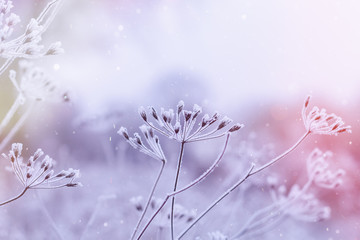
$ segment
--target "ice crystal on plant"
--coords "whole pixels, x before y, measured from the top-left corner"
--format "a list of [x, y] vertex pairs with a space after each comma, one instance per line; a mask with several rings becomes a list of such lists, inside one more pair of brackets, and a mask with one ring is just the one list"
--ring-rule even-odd
[[[184, 102], [180, 100], [175, 111], [173, 109], [165, 110], [161, 107], [160, 114], [151, 105], [149, 108], [150, 114], [158, 125], [157, 128], [150, 120], [144, 107], [139, 107], [139, 113], [141, 117], [147, 125], [162, 134], [179, 142], [189, 142], [206, 140], [221, 137], [228, 133], [237, 131], [243, 127], [243, 124], [236, 123], [226, 131], [223, 129], [233, 121], [226, 116], [220, 119], [220, 114], [214, 113], [210, 118], [208, 114], [206, 114], [200, 119], [198, 119], [203, 109], [197, 104], [194, 105], [192, 110], [184, 110]], [[196, 129], [195, 127], [197, 120], [198, 120], [198, 127]], [[215, 126], [215, 122], [219, 122], [217, 126]]]
[[64, 187], [72, 187], [81, 186], [81, 183], [74, 181], [80, 177], [80, 171], [70, 168], [67, 170], [63, 170], [56, 174], [54, 172], [53, 168], [55, 163], [53, 159], [47, 155], [42, 158], [44, 153], [40, 148], [25, 162], [22, 156], [21, 157], [23, 146], [21, 143], [13, 143], [10, 151], [8, 155], [3, 154], [3, 156], [11, 162], [12, 170], [25, 189], [52, 189]]
[[328, 189], [334, 188], [338, 186], [343, 182], [341, 178], [345, 175], [345, 171], [342, 169], [338, 169], [334, 172], [328, 170], [329, 166], [328, 160], [332, 155], [331, 151], [323, 152], [316, 148], [309, 156], [307, 160], [307, 169], [309, 178], [313, 178], [314, 183], [319, 186], [325, 188], [330, 188]]
[[119, 129], [118, 134], [123, 136], [128, 143], [133, 147], [155, 159], [162, 161], [166, 161], [166, 158], [161, 147], [159, 138], [154, 133], [153, 129], [143, 124], [140, 128], [141, 132], [142, 132], [149, 147], [146, 146], [143, 142], [139, 134], [137, 133], [134, 134], [134, 137], [130, 137], [128, 133], [126, 128], [122, 127]]
[[290, 205], [292, 206], [285, 209], [285, 213], [296, 219], [303, 221], [312, 222], [321, 221], [329, 218], [331, 211], [330, 207], [322, 205], [316, 197], [311, 193], [303, 193], [299, 186], [295, 184], [291, 189], [288, 196], [282, 195], [279, 200], [279, 204], [288, 204], [289, 201], [295, 201]]
[[0, 57], [14, 60], [13, 59], [18, 57], [29, 58], [37, 58], [46, 55], [56, 55], [63, 52], [60, 41], [51, 44], [45, 51], [44, 46], [40, 44], [42, 39], [41, 36], [47, 29], [57, 11], [60, 1], [56, 0], [49, 3], [48, 4], [38, 18], [32, 18], [26, 27], [25, 33], [22, 35], [14, 39], [8, 40], [11, 36], [14, 30], [14, 26], [21, 20], [15, 13], [11, 13], [12, 1], [1, 0], [0, 3]]
[[28, 99], [40, 101], [47, 99], [60, 99], [59, 89], [56, 82], [52, 79], [45, 73], [43, 69], [36, 67], [31, 63], [25, 60], [19, 62], [20, 72], [19, 77], [18, 75], [19, 80], [17, 80], [17, 74], [15, 71], [11, 70], [9, 75], [10, 79], [22, 98], [22, 102], [24, 102]]
[[334, 114], [328, 114], [325, 109], [320, 109], [315, 106], [308, 114], [307, 111], [309, 106], [310, 96], [308, 96], [305, 101], [302, 111], [302, 117], [306, 130], [311, 133], [329, 135], [336, 135], [343, 132], [347, 132], [351, 133], [351, 127], [345, 125], [341, 118]]

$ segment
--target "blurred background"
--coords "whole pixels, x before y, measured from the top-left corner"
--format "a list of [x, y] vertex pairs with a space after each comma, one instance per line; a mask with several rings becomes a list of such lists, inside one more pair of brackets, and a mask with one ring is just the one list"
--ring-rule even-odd
[[[301, 117], [301, 109], [306, 95], [313, 95], [310, 106], [319, 106], [342, 117], [347, 124], [352, 126], [353, 133], [337, 136], [311, 136], [296, 150], [283, 160], [263, 173], [222, 204], [190, 233], [188, 239], [209, 239], [206, 233], [218, 230], [230, 235], [243, 225], [246, 216], [272, 202], [266, 187], [267, 176], [274, 176], [289, 188], [294, 184], [303, 185], [306, 181], [306, 158], [315, 147], [333, 152], [333, 169], [341, 168], [346, 170], [345, 183], [335, 190], [314, 189], [314, 193], [323, 204], [332, 207], [332, 218], [321, 222], [286, 221], [262, 235], [260, 239], [303, 239], [360, 240], [360, 203], [358, 199], [360, 188], [359, 138], [360, 100], [360, 50], [359, 13], [360, 5], [358, 1], [283, 1], [243, 0], [239, 1], [101, 0], [64, 0], [62, 8], [43, 38], [44, 44], [61, 41], [65, 54], [33, 60], [37, 65], [58, 82], [70, 101], [39, 103], [23, 127], [12, 140], [26, 144], [25, 156], [30, 156], [38, 147], [57, 160], [57, 169], [80, 168], [84, 188], [53, 191], [30, 192], [17, 201], [1, 208], [0, 239], [81, 239], [127, 239], [139, 216], [129, 199], [135, 196], [147, 196], [159, 166], [157, 162], [131, 148], [116, 133], [120, 126], [126, 126], [130, 133], [136, 132], [142, 123], [137, 111], [139, 106], [174, 108], [179, 100], [184, 100], [186, 109], [191, 109], [195, 103], [203, 107], [203, 112], [211, 114], [217, 111], [247, 126], [232, 137], [229, 149], [223, 163], [208, 180], [179, 198], [179, 202], [187, 208], [202, 210], [242, 175], [251, 162], [265, 162], [291, 146], [305, 132]], [[202, 173], [211, 163], [221, 149], [222, 140], [191, 146], [186, 154], [180, 183], [184, 185]], [[40, 13], [47, 1], [13, 0], [13, 12], [20, 16], [19, 33], [23, 32], [30, 19]], [[0, 112], [4, 116], [17, 96], [6, 71], [1, 77]], [[22, 189], [12, 174], [2, 170], [0, 188], [1, 200], [17, 194]], [[164, 148], [170, 159], [164, 179], [173, 179], [178, 145], [170, 140], [161, 139]], [[224, 225], [222, 219], [239, 195], [244, 206], [232, 210], [237, 214]], [[172, 188], [165, 180], [155, 195], [160, 198]], [[4, 158], [0, 163], [3, 169], [9, 165]], [[9, 68], [17, 70], [17, 61]], [[1, 151], [7, 153], [9, 145]], [[150, 234], [147, 239], [157, 239]]]

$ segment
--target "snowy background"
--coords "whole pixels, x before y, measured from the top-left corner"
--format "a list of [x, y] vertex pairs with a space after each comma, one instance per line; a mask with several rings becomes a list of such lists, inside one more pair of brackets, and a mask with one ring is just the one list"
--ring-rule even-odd
[[[142, 119], [136, 113], [139, 106], [174, 108], [179, 100], [183, 100], [189, 109], [196, 103], [203, 107], [205, 113], [212, 113], [216, 110], [247, 126], [233, 137], [224, 161], [210, 178], [178, 199], [184, 207], [201, 211], [243, 174], [251, 162], [264, 162], [292, 145], [304, 132], [300, 113], [303, 102], [308, 93], [313, 96], [310, 104], [322, 107], [341, 116], [353, 128], [353, 133], [337, 136], [312, 136], [288, 157], [258, 176], [221, 204], [192, 230], [186, 239], [195, 239], [196, 235], [208, 240], [207, 233], [219, 230], [230, 235], [240, 228], [248, 216], [257, 209], [272, 202], [266, 184], [267, 176], [275, 176], [289, 188], [295, 183], [302, 185], [306, 182], [306, 158], [315, 147], [333, 152], [333, 167], [346, 169], [344, 184], [334, 190], [312, 189], [320, 201], [332, 208], [331, 218], [321, 222], [305, 222], [289, 218], [262, 235], [261, 239], [291, 239], [360, 240], [360, 203], [358, 199], [360, 190], [359, 137], [360, 42], [358, 1], [203, 1], [187, 1], [65, 0], [60, 11], [49, 29], [43, 37], [45, 43], [61, 40], [65, 54], [38, 59], [33, 61], [61, 84], [71, 101], [60, 103], [43, 103], [36, 109], [12, 142], [23, 142], [29, 149], [23, 154], [30, 156], [39, 146], [56, 160], [58, 169], [71, 167], [81, 169], [83, 188], [30, 192], [17, 201], [0, 208], [0, 239], [128, 239], [139, 216], [129, 199], [135, 196], [147, 196], [159, 164], [133, 149], [116, 133], [120, 126], [126, 126], [132, 132], [137, 131]], [[218, 140], [189, 148], [185, 159], [180, 184], [185, 184], [195, 178], [210, 165], [220, 150], [223, 141]], [[174, 176], [177, 146], [174, 142], [161, 139], [169, 157], [169, 164], [156, 196], [162, 198], [169, 190]], [[22, 17], [22, 30], [30, 18], [37, 15], [47, 2], [14, 0], [14, 12]], [[11, 174], [4, 170], [0, 174], [0, 196], [4, 200], [22, 190]], [[1, 78], [1, 113], [5, 114], [15, 96], [5, 73]], [[9, 164], [3, 159], [0, 166], [4, 168]], [[10, 68], [17, 69], [16, 61]], [[147, 239], [153, 239], [151, 230]]]

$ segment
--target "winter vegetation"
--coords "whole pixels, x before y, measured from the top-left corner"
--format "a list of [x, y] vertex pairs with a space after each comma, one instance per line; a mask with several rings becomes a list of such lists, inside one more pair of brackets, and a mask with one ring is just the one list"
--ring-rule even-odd
[[[1, 100], [0, 117], [0, 173], [0, 239], [166, 239], [223, 240], [326, 239], [330, 240], [357, 239], [360, 235], [359, 203], [357, 199], [360, 184], [357, 155], [350, 147], [357, 146], [357, 108], [353, 113], [338, 105], [331, 95], [325, 102], [312, 91], [314, 102], [307, 91], [302, 91], [291, 99], [266, 98], [267, 103], [259, 105], [249, 103], [256, 100], [248, 95], [247, 108], [238, 100], [232, 98], [230, 92], [234, 86], [228, 86], [229, 96], [216, 97], [210, 83], [198, 81], [196, 66], [182, 71], [172, 69], [173, 73], [156, 83], [144, 83], [137, 79], [148, 64], [155, 69], [158, 63], [143, 62], [143, 69], [130, 68], [125, 60], [114, 57], [118, 50], [126, 56], [135, 46], [126, 41], [141, 41], [143, 34], [126, 30], [131, 23], [137, 22], [136, 26], [147, 19], [149, 26], [154, 25], [152, 12], [165, 11], [159, 15], [167, 21], [166, 32], [180, 38], [185, 36], [175, 34], [177, 28], [173, 2], [156, 9], [157, 3], [106, 1], [99, 3], [88, 1], [45, 0], [32, 2], [0, 0], [0, 96]], [[81, 44], [93, 43], [91, 50], [108, 53], [103, 61], [108, 68], [96, 64], [89, 66], [91, 57], [66, 36], [65, 31], [85, 31], [86, 26], [92, 29], [92, 37]], [[121, 20], [129, 25], [117, 25], [113, 36], [119, 43], [112, 45], [106, 33], [111, 21], [101, 12], [105, 9], [121, 12], [125, 17]], [[83, 10], [84, 14], [94, 14], [91, 10], [97, 10], [92, 21], [81, 27], [76, 17], [78, 6], [91, 6]], [[174, 55], [182, 53], [161, 53], [165, 64]], [[134, 72], [133, 79], [117, 79], [125, 72]], [[345, 115], [346, 122], [338, 115], [315, 105], [323, 106]], [[198, 6], [189, 4], [189, 8], [176, 10], [193, 12]], [[142, 61], [144, 56], [137, 56], [127, 61]], [[104, 28], [95, 28], [99, 22], [104, 22]], [[286, 106], [285, 112], [279, 109], [278, 104]], [[248, 15], [242, 14], [239, 19], [246, 20]], [[111, 84], [103, 78], [116, 79]], [[115, 74], [108, 70], [115, 65]], [[225, 84], [220, 78], [218, 88]], [[131, 84], [139, 85], [133, 92]], [[78, 81], [80, 75], [89, 77]]]

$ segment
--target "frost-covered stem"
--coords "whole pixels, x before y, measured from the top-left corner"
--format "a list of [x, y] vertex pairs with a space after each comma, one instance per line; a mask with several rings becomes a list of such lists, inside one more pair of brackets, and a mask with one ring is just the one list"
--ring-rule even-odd
[[140, 234], [137, 239], [139, 240], [142, 236], [153, 220], [158, 214], [167, 202], [169, 198], [187, 190], [192, 187], [196, 185], [205, 179], [214, 169], [219, 163], [224, 155], [225, 152], [227, 147], [230, 135], [231, 134], [228, 134], [222, 151], [219, 155], [218, 157], [209, 169], [208, 169], [201, 175], [196, 179], [189, 184], [182, 188], [166, 196], [162, 203], [147, 223]]
[[144, 209], [140, 217], [132, 234], [131, 239], [132, 240], [134, 239], [140, 225], [146, 213], [149, 206], [154, 193], [160, 178], [163, 172], [163, 171], [165, 164], [165, 160], [162, 160], [162, 164], [159, 172], [153, 186], [148, 198]]
[[221, 160], [224, 155], [229, 141], [230, 135], [231, 134], [228, 134], [226, 139], [224, 145], [222, 152], [220, 153], [218, 157], [212, 165], [201, 175], [196, 179], [189, 184], [182, 188], [170, 194], [167, 195], [172, 196], [174, 196], [189, 189], [190, 188], [196, 185], [205, 179], [208, 175], [212, 173], [212, 172], [217, 166]]
[[49, 11], [52, 6], [53, 5], [57, 2], [60, 2], [60, 0], [53, 0], [53, 1], [47, 4], [47, 5], [39, 15], [37, 19], [38, 22], [42, 22], [45, 16]]
[[21, 117], [17, 122], [6, 136], [0, 143], [0, 151], [4, 150], [3, 149], [8, 143], [11, 139], [22, 126], [32, 110], [33, 106], [33, 104], [31, 104], [24, 114]]
[[227, 196], [233, 191], [247, 179], [250, 175], [250, 174], [254, 167], [254, 164], [251, 165], [251, 166], [244, 177], [242, 178], [224, 193], [216, 200], [203, 212], [200, 215], [182, 232], [177, 239], [181, 239], [196, 223], [200, 220], [211, 210], [223, 199]]
[[14, 61], [15, 57], [11, 57], [9, 58], [8, 58], [4, 64], [0, 67], [0, 76], [4, 73], [6, 69], [10, 66], [13, 61]]
[[0, 135], [4, 129], [16, 112], [21, 104], [22, 95], [20, 93], [18, 96], [7, 113], [3, 120], [1, 121], [0, 126]]
[[58, 237], [58, 239], [62, 240], [64, 239], [55, 223], [54, 219], [53, 219], [45, 205], [43, 201], [39, 195], [38, 191], [35, 190], [36, 194], [36, 196], [40, 204], [40, 206], [44, 214], [48, 219], [50, 223], [51, 226]]
[[29, 188], [27, 187], [25, 187], [23, 191], [18, 195], [15, 197], [8, 200], [4, 202], [0, 203], [0, 206], [2, 206], [18, 199], [24, 195], [25, 193]]
[[[252, 230], [253, 231], [259, 231], [262, 229], [267, 227], [266, 223], [272, 218], [276, 215], [280, 215], [282, 210], [283, 211], [301, 196], [308, 190], [312, 183], [313, 178], [310, 178], [299, 193], [297, 195], [290, 199], [280, 205], [277, 203], [275, 203], [262, 209], [261, 209], [254, 213], [241, 229], [236, 235], [230, 239], [234, 239], [239, 238], [248, 233]], [[266, 215], [262, 218], [260, 218], [257, 222], [253, 222], [257, 218], [263, 214], [264, 214], [270, 211], [272, 208], [271, 214]], [[254, 230], [254, 228], [259, 228], [258, 230]], [[275, 210], [275, 214], [273, 213]]]
[[[176, 174], [173, 191], [175, 192], [177, 190], [177, 186], [180, 172], [182, 160], [183, 158], [185, 142], [181, 142], [180, 151], [178, 160], [178, 164]], [[175, 195], [173, 196], [172, 197], [171, 207], [170, 220], [171, 238], [173, 240], [174, 238], [174, 213], [175, 199]]]
[[269, 162], [267, 163], [255, 170], [250, 173], [250, 176], [255, 174], [259, 172], [272, 165], [284, 157], [296, 148], [310, 133], [310, 131], [307, 131], [294, 145], [278, 156], [273, 159]]

